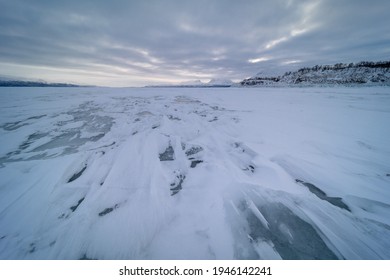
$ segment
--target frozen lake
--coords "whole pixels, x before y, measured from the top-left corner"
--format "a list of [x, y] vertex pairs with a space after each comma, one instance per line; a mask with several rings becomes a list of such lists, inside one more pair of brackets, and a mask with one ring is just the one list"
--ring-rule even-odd
[[390, 259], [390, 87], [367, 87], [363, 88], [134, 88], [123, 89], [103, 88], [0, 88], [0, 259]]

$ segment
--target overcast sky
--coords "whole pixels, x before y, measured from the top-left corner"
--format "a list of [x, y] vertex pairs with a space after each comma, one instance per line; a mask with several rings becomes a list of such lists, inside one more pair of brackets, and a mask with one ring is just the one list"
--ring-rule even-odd
[[21, 77], [31, 79], [41, 79], [51, 82], [71, 82], [75, 83], [114, 86], [137, 86], [178, 82], [198, 79], [205, 81], [214, 78], [241, 80], [259, 72], [272, 73], [320, 64], [333, 64], [339, 62], [356, 62], [364, 60], [390, 60], [390, 0], [382, 0], [193, 0], [189, 1], [181, 0], [69, 0], [63, 1], [45, 0], [0, 0], [0, 77]]

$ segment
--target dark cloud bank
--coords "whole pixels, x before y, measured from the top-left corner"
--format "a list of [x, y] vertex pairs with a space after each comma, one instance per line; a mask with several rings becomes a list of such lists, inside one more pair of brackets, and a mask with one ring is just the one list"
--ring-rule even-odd
[[70, 0], [66, 1], [0, 0], [0, 75], [42, 79], [49, 81], [116, 86], [135, 86], [168, 83], [197, 79], [223, 78], [240, 80], [260, 72], [271, 73], [319, 64], [331, 64], [339, 62], [355, 62], [363, 60], [388, 60], [390, 56], [390, 1], [384, 0], [314, 0], [310, 1], [292, 0], [253, 0], [237, 1], [233, 0], [161, 1], [140, 1]]

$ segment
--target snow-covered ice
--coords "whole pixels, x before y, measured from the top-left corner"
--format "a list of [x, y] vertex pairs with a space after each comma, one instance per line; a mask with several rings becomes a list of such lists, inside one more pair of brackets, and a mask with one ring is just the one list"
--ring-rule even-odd
[[390, 259], [390, 89], [386, 87], [346, 88], [138, 88], [121, 89], [101, 88], [0, 88], [0, 259]]

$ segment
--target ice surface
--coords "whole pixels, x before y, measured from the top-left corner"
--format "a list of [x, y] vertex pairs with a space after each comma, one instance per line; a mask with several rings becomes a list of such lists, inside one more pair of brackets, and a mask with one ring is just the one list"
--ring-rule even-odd
[[390, 92], [388, 87], [346, 88], [153, 88], [135, 89], [84, 88], [0, 88], [0, 259], [390, 259], [390, 115]]

